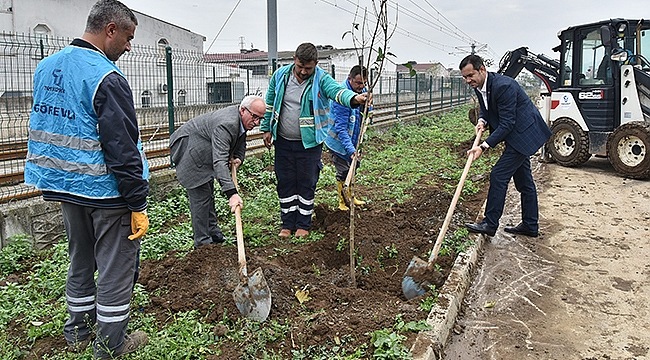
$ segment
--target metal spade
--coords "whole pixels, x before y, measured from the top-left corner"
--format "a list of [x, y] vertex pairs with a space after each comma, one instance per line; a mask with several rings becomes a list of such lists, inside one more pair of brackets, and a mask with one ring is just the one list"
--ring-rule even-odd
[[[241, 207], [238, 205], [235, 210], [236, 226], [236, 237], [238, 254], [239, 270], [239, 283], [233, 292], [233, 298], [236, 306], [242, 315], [250, 319], [261, 322], [265, 321], [270, 313], [271, 305], [271, 293], [261, 268], [258, 268], [248, 277], [246, 262], [241, 215]], [[232, 179], [237, 187], [236, 168], [232, 167]]]
[[[444, 221], [430, 256], [428, 262], [423, 260], [416, 256], [413, 257], [406, 270], [402, 282], [402, 288], [404, 296], [409, 300], [425, 294], [429, 287], [432, 283], [431, 279], [435, 277], [434, 267], [438, 254], [447, 231], [466, 178], [473, 160], [473, 155], [469, 153], [467, 161]], [[473, 146], [477, 146], [482, 136], [482, 130], [477, 133]]]

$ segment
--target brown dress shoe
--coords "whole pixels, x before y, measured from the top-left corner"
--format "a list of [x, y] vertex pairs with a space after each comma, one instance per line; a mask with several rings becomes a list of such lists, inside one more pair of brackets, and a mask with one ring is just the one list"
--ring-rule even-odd
[[310, 231], [302, 229], [297, 229], [295, 233], [295, 236], [299, 238], [308, 236]]
[[287, 229], [281, 229], [281, 230], [278, 235], [281, 238], [287, 238], [291, 236], [291, 230]]

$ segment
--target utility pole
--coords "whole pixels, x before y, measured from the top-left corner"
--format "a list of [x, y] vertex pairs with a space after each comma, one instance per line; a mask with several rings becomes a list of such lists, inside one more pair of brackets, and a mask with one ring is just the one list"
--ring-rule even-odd
[[268, 48], [268, 72], [270, 76], [276, 69], [277, 65], [277, 0], [267, 0], [267, 16]]

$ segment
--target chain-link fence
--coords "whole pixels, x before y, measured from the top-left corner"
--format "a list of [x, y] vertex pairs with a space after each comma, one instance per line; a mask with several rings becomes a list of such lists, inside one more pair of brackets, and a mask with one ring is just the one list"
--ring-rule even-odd
[[[178, 49], [133, 45], [132, 50], [121, 57], [117, 62], [118, 67], [123, 71], [132, 89], [142, 140], [152, 170], [169, 167], [169, 150], [168, 145], [170, 133], [188, 120], [200, 114], [237, 103], [246, 95], [253, 94], [264, 96], [268, 87], [269, 75], [238, 64], [236, 58], [226, 63], [215, 63], [207, 61], [203, 53]], [[38, 195], [35, 191], [23, 185], [23, 172], [27, 150], [28, 124], [32, 103], [32, 85], [34, 71], [39, 61], [68, 45], [73, 39], [68, 38], [10, 33], [1, 33], [0, 41], [0, 203]], [[384, 70], [373, 91], [375, 112], [374, 121], [394, 120], [405, 116], [443, 108], [466, 101], [469, 96], [468, 88], [460, 78], [434, 78], [421, 73], [414, 77]], [[327, 70], [337, 81], [345, 81], [351, 68], [330, 66]], [[249, 150], [262, 146], [258, 129], [253, 129], [249, 134]]]

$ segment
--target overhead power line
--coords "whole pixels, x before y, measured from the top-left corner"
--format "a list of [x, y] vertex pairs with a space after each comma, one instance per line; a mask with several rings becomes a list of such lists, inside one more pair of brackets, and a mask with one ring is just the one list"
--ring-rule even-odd
[[[456, 26], [431, 4], [428, 0], [424, 0], [435, 12], [445, 20], [452, 26], [466, 37], [466, 39], [468, 39], [472, 42], [477, 43], [479, 43], [470, 36]], [[434, 17], [433, 16], [431, 15], [433, 19]]]
[[[447, 52], [453, 50], [455, 46], [440, 43], [426, 38], [415, 33], [411, 31], [404, 29], [398, 25], [395, 30], [398, 34], [411, 38], [416, 41], [439, 50]], [[362, 15], [354, 11], [348, 9], [340, 5], [327, 0], [319, 0], [322, 2], [338, 9], [352, 15], [358, 16], [362, 16]], [[372, 18], [368, 18], [368, 21], [374, 25], [376, 22], [376, 20]], [[345, 0], [349, 3], [356, 7], [359, 5], [349, 0]]]
[[[403, 2], [398, 5], [389, 3], [389, 7], [395, 10], [398, 15], [401, 14], [410, 18], [446, 36], [461, 42], [468, 47], [474, 45], [483, 48], [488, 46], [475, 40], [455, 25], [426, 0], [425, 1], [429, 6], [433, 8], [437, 15], [433, 14], [414, 2], [413, 0], [409, 0], [419, 11], [414, 11], [404, 6]], [[450, 45], [435, 41], [421, 35], [413, 31], [407, 30], [398, 24], [395, 28], [396, 33], [433, 48], [444, 52], [451, 55], [458, 55], [455, 51], [459, 50], [459, 45]], [[319, 0], [324, 3], [352, 15], [360, 17], [364, 15], [357, 11], [353, 11], [339, 3], [328, 0]], [[359, 4], [351, 0], [344, 0], [348, 3], [357, 9]], [[367, 19], [373, 26], [376, 20], [371, 17]], [[424, 16], [419, 13], [428, 15]]]
[[[456, 39], [465, 43], [469, 43], [473, 41], [469, 38], [457, 32], [456, 29], [450, 28], [449, 26], [442, 22], [413, 1], [414, 0], [409, 0], [412, 4], [418, 8], [421, 12], [429, 16], [429, 18], [423, 16], [419, 13], [411, 10], [401, 5], [399, 9], [403, 10], [405, 15], [410, 17], [423, 24], [435, 30], [452, 37]], [[394, 6], [395, 10], [398, 10], [397, 6]], [[438, 25], [434, 24], [438, 22]]]
[[215, 36], [207, 50], [206, 49], [205, 53], [208, 53], [214, 43], [218, 37], [225, 27], [229, 20], [232, 16], [235, 11], [241, 2], [243, 0], [239, 0], [235, 5], [234, 7]]

